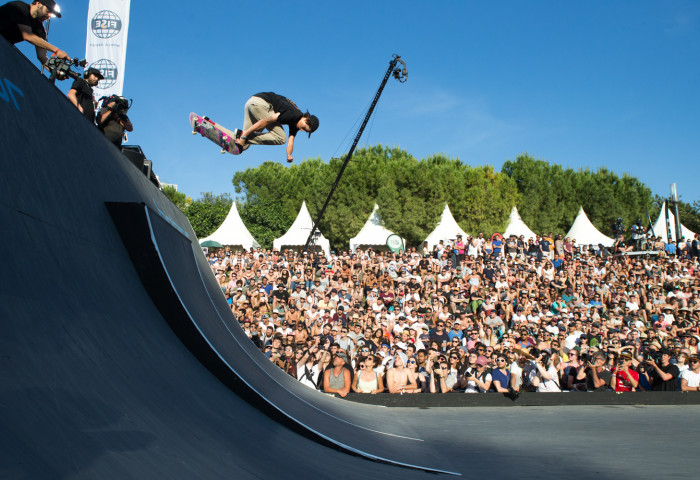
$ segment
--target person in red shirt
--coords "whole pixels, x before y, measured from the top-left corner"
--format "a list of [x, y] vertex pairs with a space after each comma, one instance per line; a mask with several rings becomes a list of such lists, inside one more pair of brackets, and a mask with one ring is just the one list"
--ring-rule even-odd
[[611, 380], [611, 387], [614, 388], [615, 392], [624, 392], [635, 391], [639, 384], [639, 374], [630, 367], [632, 360], [631, 354], [627, 352], [622, 352], [620, 355], [619, 363], [613, 370], [613, 376]]

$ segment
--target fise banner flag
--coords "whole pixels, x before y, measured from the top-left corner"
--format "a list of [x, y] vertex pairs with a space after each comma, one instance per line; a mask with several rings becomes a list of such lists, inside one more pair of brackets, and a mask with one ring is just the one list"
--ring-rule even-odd
[[86, 58], [90, 67], [98, 68], [104, 77], [94, 89], [96, 99], [115, 94], [121, 96], [123, 90], [124, 72], [129, 20], [130, 0], [90, 0], [88, 12], [88, 22], [86, 48]]

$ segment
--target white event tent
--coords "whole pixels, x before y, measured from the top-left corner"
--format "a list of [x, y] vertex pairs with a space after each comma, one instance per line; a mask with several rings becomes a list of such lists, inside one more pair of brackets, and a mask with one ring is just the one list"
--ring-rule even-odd
[[425, 240], [428, 244], [429, 251], [432, 251], [433, 247], [438, 244], [441, 239], [446, 244], [447, 244], [456, 240], [457, 234], [461, 234], [464, 241], [466, 241], [468, 235], [458, 224], [451, 213], [450, 209], [446, 203], [442, 213], [440, 221], [436, 227], [428, 236]]
[[[375, 203], [373, 211], [361, 230], [356, 236], [350, 239], [350, 250], [354, 253], [359, 246], [363, 246], [372, 247], [376, 250], [381, 250], [388, 251], [389, 249], [386, 244], [387, 238], [394, 233], [385, 227], [381, 218], [378, 212], [378, 205]], [[405, 247], [405, 240], [403, 240], [404, 244]]]
[[243, 222], [237, 210], [235, 202], [233, 202], [230, 210], [224, 221], [215, 232], [205, 238], [200, 239], [200, 243], [210, 240], [216, 241], [222, 245], [231, 246], [240, 246], [247, 250], [252, 248], [259, 249], [259, 244], [250, 233]]
[[606, 247], [612, 246], [614, 244], [614, 240], [600, 232], [590, 221], [581, 206], [576, 218], [566, 236], [573, 240], [574, 238], [576, 241], [576, 245], [597, 245], [601, 244]]
[[509, 222], [503, 235], [504, 239], [508, 238], [512, 235], [518, 236], [523, 235], [526, 240], [530, 238], [535, 239], [536, 237], [535, 233], [524, 223], [519, 214], [515, 205], [510, 213]]
[[[283, 248], [294, 247], [301, 247], [305, 246], [308, 237], [313, 227], [313, 221], [309, 213], [306, 205], [304, 201], [295, 220], [287, 232], [282, 236], [273, 241], [273, 248], [281, 252]], [[318, 230], [319, 236], [316, 242], [316, 247], [321, 249], [324, 253], [326, 258], [330, 258], [330, 243]]]
[[[661, 208], [659, 216], [653, 226], [654, 234], [661, 237], [666, 244], [668, 241], [666, 217], [666, 205], [665, 201]], [[690, 230], [681, 223], [681, 234], [687, 241], [691, 241], [696, 234]], [[672, 234], [672, 239], [675, 239], [675, 214], [669, 209], [668, 215], [670, 222]]]

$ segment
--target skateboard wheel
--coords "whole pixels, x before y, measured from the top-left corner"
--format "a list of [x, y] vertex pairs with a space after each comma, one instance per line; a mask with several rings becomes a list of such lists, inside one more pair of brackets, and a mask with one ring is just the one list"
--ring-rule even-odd
[[198, 132], [195, 130], [193, 130], [192, 133], [194, 135], [196, 135]]
[[226, 152], [226, 150], [225, 149], [221, 149], [220, 153], [223, 154], [227, 153]]

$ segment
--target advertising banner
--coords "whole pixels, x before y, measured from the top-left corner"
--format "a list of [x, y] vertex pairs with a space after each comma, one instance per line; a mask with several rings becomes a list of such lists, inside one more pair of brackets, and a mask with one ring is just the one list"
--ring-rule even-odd
[[99, 69], [104, 77], [94, 89], [96, 99], [115, 94], [121, 96], [123, 89], [125, 61], [129, 20], [130, 0], [90, 0], [88, 12], [88, 20], [86, 50], [86, 58], [89, 66]]
[[393, 234], [387, 237], [386, 243], [390, 250], [394, 253], [398, 253], [404, 250], [404, 243], [402, 238], [399, 235]]

